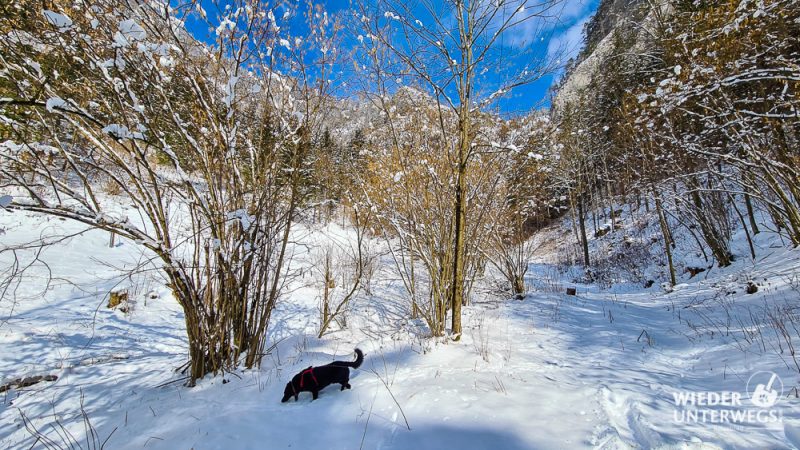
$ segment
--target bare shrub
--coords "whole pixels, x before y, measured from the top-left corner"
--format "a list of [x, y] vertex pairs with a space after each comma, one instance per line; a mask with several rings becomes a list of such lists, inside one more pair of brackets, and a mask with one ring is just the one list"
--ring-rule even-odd
[[[183, 29], [184, 20], [195, 8], [190, 2], [163, 11], [158, 4], [89, 0], [81, 2], [53, 1], [50, 12], [22, 13], [25, 8], [11, 8], [13, 16], [3, 23], [4, 38], [0, 40], [0, 107], [6, 120], [0, 128], [11, 137], [0, 145], [0, 174], [3, 188], [13, 189], [14, 201], [7, 207], [61, 217], [103, 229], [143, 246], [158, 262], [184, 312], [189, 348], [190, 385], [207, 373], [259, 365], [265, 350], [266, 332], [274, 308], [290, 278], [287, 265], [292, 223], [308, 190], [305, 169], [329, 99], [329, 75], [336, 52], [308, 54], [322, 44], [333, 49], [339, 25], [311, 10], [307, 25], [317, 37], [267, 56], [255, 42], [278, 47], [280, 32], [271, 21], [276, 4], [236, 0], [213, 20], [204, 18], [212, 29], [229, 22], [240, 26], [222, 29], [213, 48], [193, 39]], [[119, 213], [101, 191], [115, 192], [136, 211]], [[125, 21], [127, 34], [120, 39], [119, 24]], [[287, 8], [287, 18], [298, 14], [298, 8]]]

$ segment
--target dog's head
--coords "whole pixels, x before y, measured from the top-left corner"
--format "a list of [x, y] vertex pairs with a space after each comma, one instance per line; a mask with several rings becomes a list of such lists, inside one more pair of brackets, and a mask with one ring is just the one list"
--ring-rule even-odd
[[286, 402], [293, 396], [295, 396], [295, 400], [297, 400], [297, 395], [291, 381], [285, 386], [284, 393], [281, 402]]

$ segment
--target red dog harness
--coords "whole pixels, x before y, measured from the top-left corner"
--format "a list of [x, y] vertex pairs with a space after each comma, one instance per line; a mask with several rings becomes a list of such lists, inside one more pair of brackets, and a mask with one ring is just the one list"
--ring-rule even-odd
[[303, 380], [306, 374], [310, 374], [313, 380], [316, 385], [320, 385], [319, 384], [316, 378], [313, 373], [313, 366], [301, 372], [300, 381], [300, 388], [303, 388]]
[[[313, 366], [311, 366], [300, 373], [300, 381], [299, 385], [301, 390], [303, 388], [304, 380], [306, 374], [309, 374], [316, 385], [319, 386], [319, 383], [316, 378], [313, 372]], [[296, 389], [293, 381], [289, 384], [291, 384], [294, 395], [297, 395], [298, 393], [297, 389]]]

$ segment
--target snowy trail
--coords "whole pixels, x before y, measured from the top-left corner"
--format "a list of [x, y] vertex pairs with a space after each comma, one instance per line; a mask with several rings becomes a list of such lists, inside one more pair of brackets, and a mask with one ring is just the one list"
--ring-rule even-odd
[[[47, 397], [75, 398], [74, 386], [82, 386], [99, 428], [107, 433], [112, 425], [119, 427], [114, 436], [115, 448], [260, 448], [264, 438], [278, 448], [358, 448], [364, 438], [364, 449], [440, 448], [446, 444], [471, 449], [485, 448], [490, 441], [495, 448], [671, 448], [695, 438], [690, 448], [719, 448], [702, 442], [733, 430], [702, 427], [682, 430], [670, 423], [670, 390], [684, 385], [682, 375], [700, 360], [697, 354], [685, 357], [636, 343], [636, 329], [666, 330], [676, 319], [664, 308], [601, 299], [564, 298], [556, 295], [535, 295], [523, 301], [499, 305], [475, 305], [469, 309], [464, 343], [433, 346], [426, 355], [418, 355], [419, 349], [402, 342], [383, 348], [369, 348], [370, 342], [356, 342], [368, 352], [367, 363], [353, 375], [353, 391], [339, 392], [329, 387], [315, 403], [303, 396], [299, 403], [279, 404], [284, 379], [303, 366], [328, 362], [332, 342], [307, 340], [308, 348], [290, 365], [286, 359], [278, 368], [226, 377], [230, 382], [223, 385], [218, 377], [189, 390], [176, 386], [154, 387], [170, 377], [164, 370], [143, 370], [175, 359], [175, 354], [153, 354], [159, 339], [137, 336], [140, 346], [152, 348], [148, 356], [69, 369], [53, 387], [40, 392]], [[413, 431], [407, 431], [399, 410], [376, 373], [385, 379], [408, 419]], [[0, 412], [3, 421], [15, 422], [13, 407]], [[769, 440], [742, 441], [749, 447], [769, 446]], [[22, 396], [17, 406], [32, 408], [34, 400]], [[552, 323], [548, 316], [558, 304], [560, 320]], [[476, 349], [483, 344], [489, 350], [487, 363]], [[346, 344], [337, 342], [339, 357], [346, 357]], [[19, 437], [20, 433], [3, 434], [2, 439]], [[296, 342], [283, 347], [290, 354]], [[179, 329], [174, 329], [172, 339], [180, 338]], [[492, 330], [482, 336], [481, 327]], [[611, 323], [608, 311], [617, 318]]]

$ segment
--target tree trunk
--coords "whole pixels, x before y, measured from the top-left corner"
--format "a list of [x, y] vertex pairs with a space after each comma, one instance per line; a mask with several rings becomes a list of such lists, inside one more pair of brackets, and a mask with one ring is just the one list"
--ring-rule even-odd
[[736, 213], [739, 218], [745, 233], [751, 255], [751, 259], [755, 261], [756, 255], [750, 232], [747, 227], [744, 216], [741, 213], [737, 205], [736, 206], [735, 198], [733, 198], [732, 194], [728, 193], [731, 198], [731, 203]]
[[330, 254], [326, 251], [323, 281], [324, 285], [323, 290], [322, 320], [319, 335], [318, 337], [321, 337], [327, 327], [330, 320], [330, 287], [332, 283]]
[[751, 198], [749, 194], [745, 192], [745, 202], [750, 224], [753, 235], [756, 235], [760, 233], [754, 214], [754, 210], [752, 204]]
[[464, 123], [462, 127], [462, 133], [459, 155], [458, 175], [455, 206], [455, 241], [452, 286], [451, 285], [452, 319], [451, 330], [456, 341], [460, 340], [460, 335], [462, 330], [461, 317], [461, 307], [463, 302], [464, 268], [466, 245], [466, 210], [466, 158], [467, 148], [465, 148], [469, 143], [467, 138], [469, 130], [468, 124]]
[[763, 167], [764, 177], [771, 190], [775, 193], [781, 202], [784, 211], [781, 215], [785, 218], [788, 223], [789, 238], [791, 239], [793, 246], [797, 247], [800, 243], [800, 210], [797, 208], [774, 175], [770, 171], [769, 167]]
[[[581, 246], [582, 242], [581, 235], [578, 225], [578, 212], [577, 201], [575, 198], [574, 192], [571, 189], [569, 192], [570, 210], [572, 217], [572, 231], [577, 241], [578, 246]], [[577, 249], [573, 260], [572, 249], [574, 248], [570, 245], [570, 263], [577, 263], [578, 258], [577, 253]]]
[[514, 276], [513, 285], [513, 294], [516, 295], [520, 295], [524, 294], [525, 290], [524, 281], [524, 277], [521, 277], [516, 275]]
[[670, 276], [670, 281], [672, 286], [676, 286], [676, 275], [672, 253], [672, 242], [671, 234], [661, 203], [660, 198], [655, 194], [655, 190], [653, 190], [655, 204], [663, 237], [665, 249], [668, 261]]
[[584, 260], [584, 267], [589, 267], [590, 263], [590, 259], [588, 245], [588, 241], [586, 233], [585, 222], [584, 199], [584, 195], [581, 193], [578, 197], [578, 219], [580, 232], [581, 236]]
[[731, 264], [731, 255], [723, 238], [707, 213], [704, 209], [705, 207], [697, 190], [700, 183], [695, 182], [691, 194], [696, 216], [706, 243], [717, 260], [719, 267], [725, 267]]

